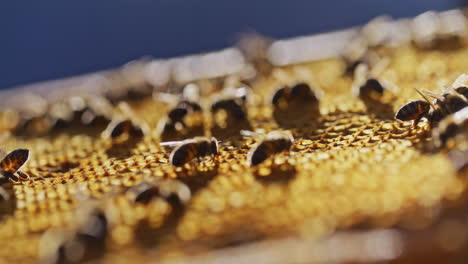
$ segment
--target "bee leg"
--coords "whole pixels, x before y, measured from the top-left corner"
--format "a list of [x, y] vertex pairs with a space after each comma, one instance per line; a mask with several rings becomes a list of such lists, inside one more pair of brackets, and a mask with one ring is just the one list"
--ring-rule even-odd
[[18, 182], [19, 180], [19, 178], [15, 175], [14, 174], [10, 174], [9, 176], [10, 180], [15, 181], [13, 182]]
[[413, 127], [416, 127], [419, 122], [420, 122], [423, 117], [425, 117], [425, 114], [423, 114], [419, 115], [415, 120], [414, 118]]
[[30, 176], [26, 173], [21, 171], [17, 171], [17, 174], [21, 180], [28, 180], [32, 181], [31, 180]]

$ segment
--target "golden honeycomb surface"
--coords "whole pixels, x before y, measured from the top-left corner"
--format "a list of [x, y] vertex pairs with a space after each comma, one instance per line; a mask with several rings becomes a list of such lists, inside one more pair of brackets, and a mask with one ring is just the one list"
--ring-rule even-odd
[[[371, 109], [351, 93], [352, 78], [342, 75], [345, 66], [339, 58], [334, 58], [295, 65], [274, 68], [271, 74], [257, 79], [251, 85], [254, 92], [253, 100], [247, 109], [252, 130], [261, 129], [267, 132], [282, 128], [273, 120], [269, 99], [274, 91], [282, 85], [303, 81], [324, 92], [320, 100], [321, 117], [315, 122], [307, 123], [290, 129], [295, 139], [294, 144], [289, 152], [274, 156], [254, 169], [247, 166], [247, 153], [258, 139], [230, 135], [221, 139], [219, 155], [214, 158], [208, 157], [199, 162], [195, 160], [181, 167], [173, 167], [169, 162], [170, 150], [160, 147], [161, 140], [156, 132], [156, 124], [168, 108], [151, 98], [129, 103], [136, 115], [147, 122], [151, 130], [142, 140], [117, 144], [93, 132], [68, 130], [43, 136], [5, 137], [2, 143], [7, 149], [28, 148], [32, 156], [23, 169], [34, 179], [13, 184], [16, 206], [11, 213], [4, 214], [0, 224], [0, 258], [6, 262], [34, 263], [38, 260], [41, 237], [48, 229], [73, 227], [76, 223], [76, 208], [81, 205], [80, 195], [85, 194], [98, 199], [112, 216], [105, 257], [99, 260], [105, 263], [119, 263], [155, 261], [171, 261], [253, 241], [279, 238], [291, 235], [318, 239], [332, 235], [339, 230], [394, 228], [419, 229], [429, 227], [436, 217], [432, 212], [438, 208], [464, 199], [467, 183], [463, 175], [457, 174], [445, 153], [430, 154], [424, 151], [424, 145], [430, 141], [430, 126], [425, 120], [413, 128], [411, 122], [399, 122], [393, 119], [395, 111], [402, 105], [412, 100], [420, 99], [414, 88], [440, 91], [440, 83], [450, 83], [468, 70], [468, 46], [451, 50], [420, 50], [409, 44], [394, 48], [379, 48], [378, 53], [389, 59], [390, 63], [380, 76], [398, 86], [398, 91], [386, 99], [386, 103]], [[122, 191], [145, 180], [166, 178], [178, 179], [187, 184], [193, 194], [191, 200], [177, 217], [171, 216], [172, 205], [163, 200], [155, 200], [147, 204], [131, 204]], [[206, 133], [210, 133], [211, 121], [208, 117]], [[149, 232], [141, 226], [145, 223], [150, 225]]]

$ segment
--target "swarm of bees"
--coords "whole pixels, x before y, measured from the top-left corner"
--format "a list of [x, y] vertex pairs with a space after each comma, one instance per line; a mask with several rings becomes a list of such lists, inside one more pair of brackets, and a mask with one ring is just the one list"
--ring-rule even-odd
[[109, 124], [112, 117], [112, 105], [105, 97], [99, 96], [92, 97], [76, 96], [72, 96], [68, 98], [48, 104], [44, 102], [37, 107], [44, 99], [37, 96], [29, 98], [33, 103], [34, 109], [25, 108], [19, 111], [20, 118], [16, 126], [13, 130], [14, 134], [21, 136], [44, 135], [48, 133], [59, 131], [64, 128], [71, 127], [77, 128], [81, 127], [86, 128], [94, 128], [101, 129]]
[[[183, 216], [190, 220], [193, 215], [185, 214], [190, 204], [205, 212], [204, 206], [197, 207], [201, 199], [192, 199], [192, 194], [198, 191], [198, 184], [188, 184], [197, 176], [205, 176], [206, 169], [214, 164], [215, 183], [230, 184], [243, 179], [225, 177], [225, 170], [246, 173], [248, 182], [251, 175], [258, 176], [255, 180], [274, 180], [277, 174], [281, 176], [297, 174], [301, 181], [306, 178], [294, 161], [317, 156], [328, 161], [326, 165], [319, 162], [313, 165], [321, 168], [330, 165], [330, 169], [341, 168], [343, 160], [316, 153], [323, 148], [341, 151], [341, 142], [348, 144], [361, 143], [370, 137], [360, 129], [365, 129], [348, 116], [361, 118], [354, 112], [348, 113], [335, 105], [328, 107], [330, 97], [322, 98], [319, 86], [330, 89], [327, 83], [328, 72], [316, 80], [304, 74], [299, 78], [280, 82], [281, 86], [271, 85], [262, 90], [264, 84], [269, 84], [271, 74], [283, 69], [275, 66], [268, 59], [269, 40], [258, 37], [251, 43], [241, 43], [247, 63], [254, 65], [260, 85], [259, 90], [253, 91], [247, 83], [247, 78], [239, 73], [230, 76], [196, 80], [192, 83], [173, 82], [152, 86], [119, 87], [103, 96], [73, 96], [47, 103], [43, 97], [27, 100], [36, 103], [12, 114], [10, 132], [20, 137], [57, 135], [69, 129], [73, 133], [91, 130], [100, 133], [106, 144], [98, 145], [128, 151], [131, 155], [123, 157], [104, 152], [97, 153], [99, 158], [109, 161], [110, 165], [97, 173], [85, 171], [90, 168], [94, 170], [94, 163], [87, 167], [79, 165], [68, 173], [77, 181], [76, 172], [85, 179], [97, 179], [96, 191], [101, 195], [109, 185], [123, 185], [114, 202], [134, 207], [137, 217], [129, 220], [121, 230], [113, 230], [114, 219], [100, 205], [78, 206], [76, 225], [69, 229], [46, 233], [41, 242], [41, 255], [45, 263], [71, 263], [95, 261], [105, 253], [107, 243], [121, 235], [141, 242], [137, 230], [142, 226], [143, 232], [166, 229], [175, 230], [183, 239], [184, 229], [178, 227], [178, 217]], [[379, 124], [389, 125], [390, 120], [411, 121], [415, 127], [425, 118], [431, 128], [431, 140], [424, 141], [431, 152], [445, 152], [458, 171], [468, 169], [468, 76], [464, 75], [438, 93], [425, 90], [417, 90], [423, 99], [409, 102], [394, 113], [392, 101], [398, 94], [396, 87], [385, 79], [381, 73], [390, 65], [391, 50], [372, 49], [397, 40], [385, 30], [391, 25], [386, 18], [378, 18], [364, 27], [357, 38], [349, 44], [349, 50], [342, 53], [345, 81], [352, 81], [351, 92], [365, 104], [367, 111], [364, 119], [382, 112], [388, 114], [390, 118], [376, 118]], [[32, 178], [22, 170], [31, 153], [26, 149], [16, 149], [9, 153], [1, 151], [3, 158], [0, 162], [0, 202], [10, 201], [14, 203], [0, 203], [1, 213], [11, 211], [2, 206], [15, 205], [15, 192], [6, 188], [36, 187], [36, 184], [12, 185]], [[439, 42], [458, 37], [459, 29], [447, 29], [443, 17], [437, 17], [429, 35], [418, 34], [418, 22], [411, 24], [417, 47], [438, 48]], [[244, 197], [237, 198], [237, 191], [220, 205], [236, 207], [244, 202]], [[379, 146], [380, 135], [375, 134], [367, 146]], [[157, 215], [158, 224], [144, 226], [144, 221], [151, 222], [151, 214]], [[157, 231], [144, 234], [159, 240], [162, 236]], [[60, 176], [45, 179], [45, 184], [62, 180]], [[218, 234], [212, 230], [194, 228], [195, 232]], [[285, 74], [298, 69], [303, 66], [284, 67]], [[68, 178], [64, 177], [62, 187], [69, 188]], [[383, 127], [375, 129], [382, 134], [388, 133]], [[217, 209], [215, 201], [213, 207], [208, 207], [214, 214]], [[36, 168], [28, 172], [36, 179], [33, 171], [43, 171]], [[199, 177], [195, 179], [206, 183], [205, 178]], [[123, 210], [116, 213], [131, 215]], [[147, 110], [149, 105], [157, 114]], [[209, 229], [214, 221], [207, 221]], [[424, 132], [426, 127], [416, 130]], [[181, 95], [176, 94], [183, 87]], [[374, 128], [374, 123], [367, 126]]]

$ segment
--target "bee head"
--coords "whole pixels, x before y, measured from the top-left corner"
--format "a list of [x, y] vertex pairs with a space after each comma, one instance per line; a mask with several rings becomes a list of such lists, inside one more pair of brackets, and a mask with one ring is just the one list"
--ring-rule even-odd
[[173, 109], [168, 113], [168, 117], [174, 122], [179, 122], [188, 114], [188, 110], [185, 108], [177, 107]]
[[468, 87], [464, 86], [461, 86], [455, 89], [457, 93], [461, 94], [463, 96], [468, 100]]
[[297, 97], [309, 97], [312, 95], [313, 97], [313, 93], [309, 85], [305, 83], [298, 83], [291, 88], [291, 95]]
[[384, 91], [384, 88], [378, 80], [374, 78], [369, 78], [363, 86], [361, 86], [361, 90], [363, 90], [363, 89], [369, 92], [375, 92], [379, 94], [380, 95], [382, 95]]
[[202, 110], [201, 106], [197, 103], [186, 100], [182, 100], [177, 104], [176, 108], [180, 108], [185, 109], [188, 111], [193, 112], [198, 112], [202, 111]]
[[276, 106], [280, 103], [281, 99], [285, 97], [286, 95], [286, 87], [283, 87], [276, 91], [274, 95], [273, 96], [272, 100], [272, 104]]

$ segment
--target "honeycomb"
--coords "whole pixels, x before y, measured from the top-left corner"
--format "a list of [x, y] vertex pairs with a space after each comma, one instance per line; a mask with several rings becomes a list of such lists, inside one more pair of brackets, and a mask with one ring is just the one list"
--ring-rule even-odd
[[[410, 43], [394, 47], [378, 47], [375, 52], [391, 61], [379, 76], [393, 83], [399, 89], [382, 104], [368, 105], [351, 94], [352, 78], [344, 75], [345, 64], [337, 57], [285, 66], [274, 66], [270, 73], [257, 78], [250, 84], [254, 94], [248, 106], [249, 130], [256, 131], [290, 130], [295, 140], [290, 152], [275, 155], [256, 167], [247, 167], [247, 153], [259, 139], [240, 136], [237, 129], [216, 127], [214, 118], [203, 116], [204, 134], [214, 134], [220, 141], [219, 155], [192, 161], [181, 167], [174, 167], [169, 162], [170, 149], [160, 146], [161, 139], [156, 129], [158, 121], [167, 113], [167, 105], [148, 96], [128, 102], [134, 114], [151, 128], [142, 139], [119, 142], [103, 137], [92, 128], [66, 129], [39, 136], [31, 135], [23, 136], [5, 135], [1, 143], [9, 150], [26, 147], [32, 155], [23, 169], [33, 179], [12, 184], [14, 207], [4, 211], [0, 225], [0, 259], [7, 263], [36, 263], [40, 258], [44, 232], [76, 227], [79, 208], [83, 202], [82, 195], [98, 201], [112, 217], [106, 244], [105, 255], [96, 261], [104, 263], [119, 263], [152, 261], [182, 263], [199, 260], [203, 263], [217, 263], [215, 256], [199, 259], [213, 252], [292, 237], [325, 245], [328, 238], [340, 237], [343, 232], [361, 233], [374, 230], [396, 230], [408, 238], [402, 254], [388, 261], [392, 263], [436, 263], [447, 256], [455, 263], [463, 263], [463, 252], [467, 246], [468, 230], [464, 213], [467, 184], [466, 175], [457, 172], [445, 152], [428, 153], [424, 147], [430, 142], [431, 128], [426, 120], [413, 127], [412, 122], [397, 122], [393, 117], [400, 106], [419, 97], [414, 88], [427, 89], [440, 93], [440, 83], [450, 83], [468, 70], [468, 40], [464, 38], [462, 47], [451, 49], [421, 49]], [[270, 97], [280, 86], [303, 81], [324, 92], [320, 99], [320, 116], [317, 120], [286, 128], [274, 121]], [[191, 200], [181, 209], [161, 198], [145, 204], [133, 203], [127, 198], [125, 190], [146, 180], [157, 181], [163, 179], [177, 179], [186, 184], [191, 192]], [[2, 115], [4, 131], [12, 114], [11, 110], [3, 110]], [[197, 84], [216, 86], [218, 80], [204, 79]], [[277, 263], [298, 263], [293, 259], [278, 259]], [[312, 258], [304, 262], [323, 263], [328, 261]], [[288, 246], [277, 249], [284, 254], [288, 254]], [[418, 249], [418, 245], [431, 249], [431, 253]], [[336, 245], [331, 251], [339, 252], [340, 248]]]

